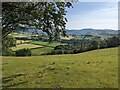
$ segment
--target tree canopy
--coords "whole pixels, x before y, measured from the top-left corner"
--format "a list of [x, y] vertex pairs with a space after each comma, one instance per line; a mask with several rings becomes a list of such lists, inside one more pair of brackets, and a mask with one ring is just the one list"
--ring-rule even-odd
[[61, 35], [65, 36], [66, 34], [65, 30], [67, 19], [65, 18], [66, 12], [67, 14], [66, 8], [68, 8], [72, 7], [72, 3], [70, 2], [3, 2], [2, 5], [2, 35], [2, 40], [10, 33], [17, 30], [22, 29], [33, 27], [32, 28], [43, 30], [42, 31], [47, 33], [49, 35], [49, 39], [52, 40], [53, 38], [54, 37], [59, 38], [60, 34]]

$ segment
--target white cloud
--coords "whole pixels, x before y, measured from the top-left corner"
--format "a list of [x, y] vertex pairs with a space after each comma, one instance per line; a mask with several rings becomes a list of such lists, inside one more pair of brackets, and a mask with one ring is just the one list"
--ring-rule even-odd
[[102, 9], [95, 11], [90, 12], [91, 15], [94, 15], [99, 16], [105, 18], [105, 17], [110, 18], [111, 16], [111, 18], [115, 17], [115, 19], [118, 15], [118, 7], [111, 7], [113, 8], [108, 8]]
[[89, 12], [84, 15], [73, 15], [67, 19], [69, 20], [69, 21], [67, 25], [67, 28], [73, 29], [74, 27], [74, 29], [87, 28], [98, 28], [109, 29], [113, 29], [117, 30], [118, 28], [118, 7], [112, 7], [110, 8], [106, 8], [93, 11]]

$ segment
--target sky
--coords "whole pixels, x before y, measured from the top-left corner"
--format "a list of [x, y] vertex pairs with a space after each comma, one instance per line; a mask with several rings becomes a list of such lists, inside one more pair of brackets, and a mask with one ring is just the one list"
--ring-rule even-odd
[[118, 30], [118, 2], [78, 2], [73, 4], [73, 8], [67, 9], [67, 13], [66, 17], [68, 20], [66, 27], [68, 29], [77, 29], [77, 30], [85, 28], [101, 29], [109, 29]]

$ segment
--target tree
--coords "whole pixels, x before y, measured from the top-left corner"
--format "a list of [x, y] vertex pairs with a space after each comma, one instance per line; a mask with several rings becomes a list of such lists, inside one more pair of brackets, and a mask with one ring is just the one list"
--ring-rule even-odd
[[100, 43], [100, 48], [106, 48], [107, 46], [107, 42], [105, 40], [101, 40]]
[[119, 45], [120, 43], [120, 37], [119, 36], [115, 36], [111, 38], [108, 38], [107, 43], [109, 48], [110, 47], [115, 47]]
[[97, 40], [91, 42], [92, 48], [93, 49], [98, 49], [99, 47], [99, 41], [95, 41]]
[[23, 48], [25, 49], [20, 49], [15, 52], [16, 56], [31, 56], [31, 50], [27, 48]]
[[33, 28], [42, 30], [42, 31], [47, 33], [49, 36], [49, 41], [53, 41], [51, 40], [55, 37], [59, 37], [61, 35], [65, 36], [66, 34], [65, 27], [67, 20], [65, 17], [66, 13], [67, 13], [66, 8], [66, 7], [68, 8], [72, 7], [72, 6], [71, 2], [3, 2], [2, 5], [2, 33], [3, 35], [2, 40], [10, 33], [15, 31], [18, 30], [32, 27]]
[[16, 39], [15, 38], [11, 36], [7, 36], [4, 40], [4, 42], [2, 42], [2, 45], [7, 48], [11, 47], [16, 46]]
[[17, 46], [16, 45], [16, 41], [14, 37], [8, 35], [8, 36], [4, 38], [4, 42], [2, 42], [2, 55], [8, 55], [6, 56], [10, 55], [14, 55], [14, 53], [12, 51], [11, 47]]

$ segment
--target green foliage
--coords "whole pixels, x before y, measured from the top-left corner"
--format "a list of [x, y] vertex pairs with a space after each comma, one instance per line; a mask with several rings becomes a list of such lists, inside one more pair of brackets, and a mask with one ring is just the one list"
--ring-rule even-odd
[[13, 47], [16, 46], [16, 39], [15, 38], [11, 36], [7, 36], [4, 40], [3, 42], [2, 40], [2, 46], [5, 48]]
[[31, 50], [27, 48], [25, 48], [23, 49], [17, 50], [16, 52], [16, 56], [31, 56]]
[[2, 40], [2, 55], [5, 56], [13, 56], [14, 55], [14, 51], [13, 53], [12, 49], [9, 48], [17, 46], [16, 45], [16, 39], [15, 38], [11, 36], [7, 36], [7, 38], [6, 36], [3, 42]]
[[106, 39], [108, 46], [109, 47], [115, 47], [119, 45], [120, 43], [120, 37], [115, 37], [115, 36], [111, 38], [110, 37], [107, 41]]
[[7, 48], [2, 48], [2, 56], [14, 56], [16, 54], [11, 50], [13, 49]]
[[101, 40], [100, 42], [99, 40], [100, 48], [104, 48], [108, 47], [108, 45], [106, 41], [105, 40]]
[[91, 43], [92, 49], [98, 49], [99, 47], [99, 41], [92, 41]]
[[69, 8], [73, 5], [69, 2], [3, 2], [2, 5], [2, 24], [3, 30], [2, 28], [3, 38], [1, 39], [4, 39], [7, 35], [13, 31], [19, 30], [22, 29], [22, 30], [26, 28], [34, 27], [35, 28], [40, 29], [44, 32], [46, 32], [49, 36], [49, 41], [52, 41], [53, 39], [58, 37], [59, 39], [60, 33], [64, 36], [66, 35], [65, 29], [67, 20], [65, 17], [67, 10], [66, 12], [66, 8]]
[[74, 54], [88, 51], [97, 49], [106, 48], [115, 47], [119, 46], [119, 44], [120, 38], [118, 37], [111, 37], [113, 38], [109, 38], [106, 40], [102, 40], [96, 41], [98, 40], [91, 41], [91, 43], [87, 44], [89, 43], [85, 44], [73, 44], [69, 45], [71, 44], [65, 45], [59, 45], [54, 48], [54, 50], [50, 51], [52, 52], [41, 54], [43, 55], [47, 55], [62, 54]]

